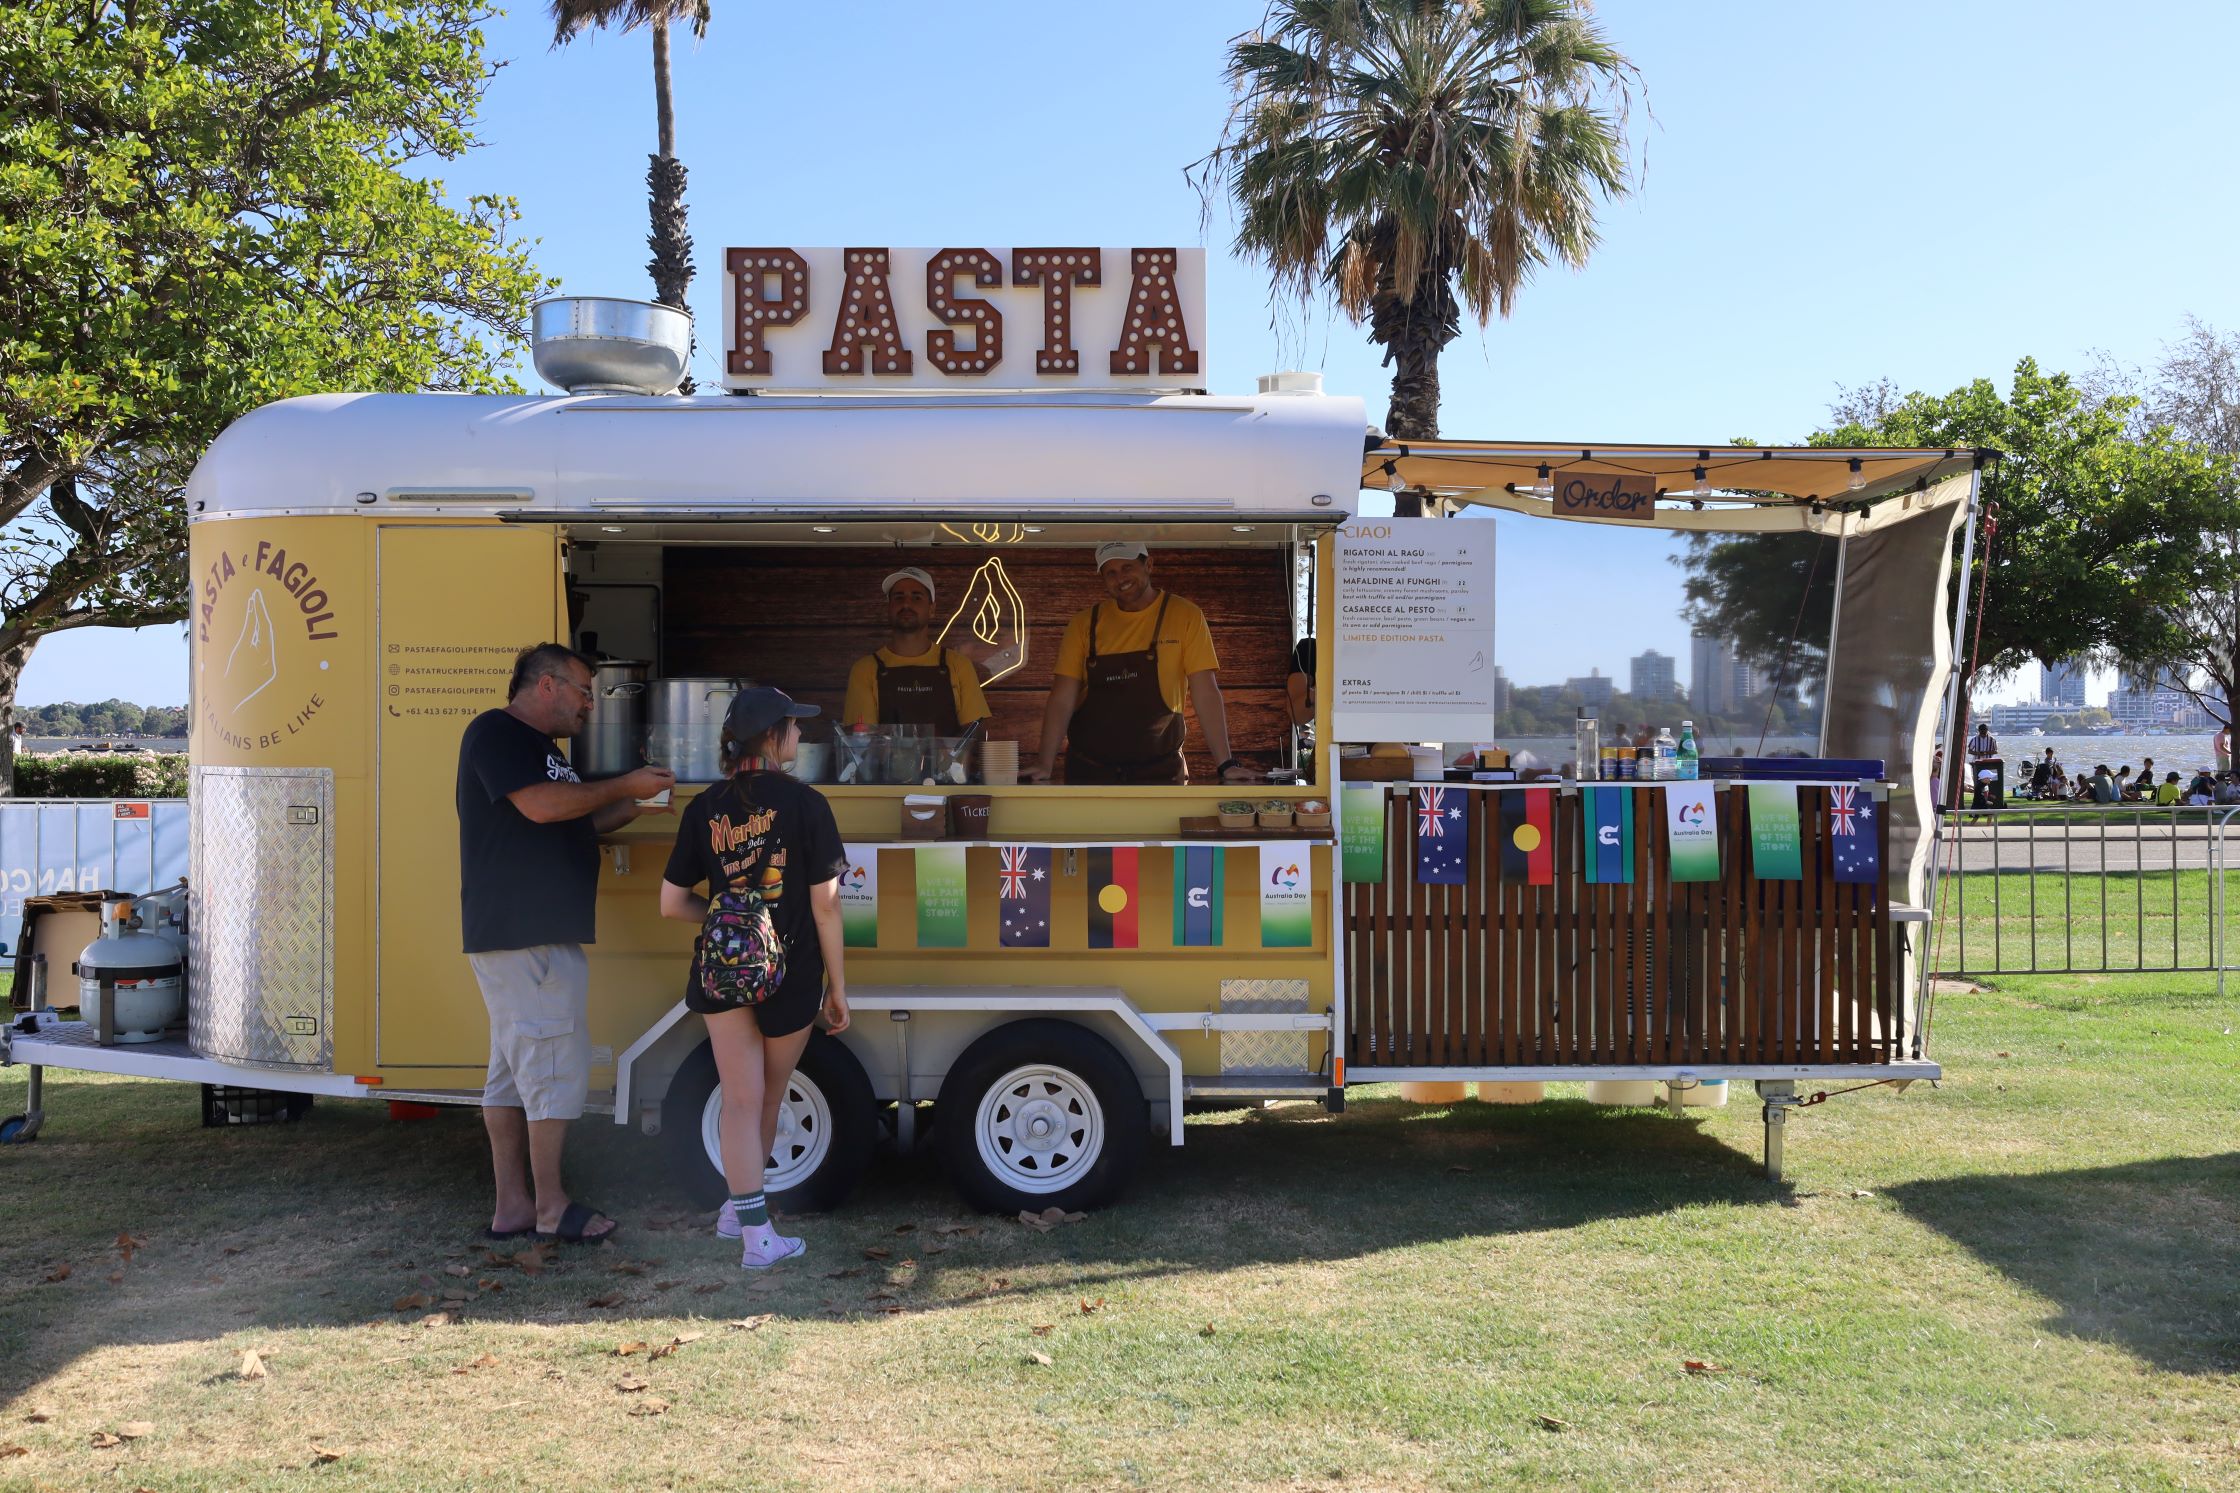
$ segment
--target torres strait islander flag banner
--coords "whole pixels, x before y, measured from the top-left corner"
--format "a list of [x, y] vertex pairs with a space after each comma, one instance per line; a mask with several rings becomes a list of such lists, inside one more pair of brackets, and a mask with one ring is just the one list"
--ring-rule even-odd
[[1223, 944], [1224, 906], [1224, 850], [1215, 846], [1183, 846], [1174, 848], [1173, 899], [1173, 944], [1178, 947], [1215, 947]]
[[1049, 948], [1052, 851], [1046, 847], [1004, 846], [999, 847], [998, 903], [1000, 947], [1013, 948]]
[[1714, 786], [1709, 780], [1666, 783], [1665, 796], [1670, 857], [1670, 879], [1675, 882], [1716, 881], [1720, 876], [1720, 860]]
[[1752, 872], [1759, 879], [1802, 880], [1800, 820], [1796, 785], [1789, 783], [1758, 783], [1747, 787], [1752, 846]]
[[1133, 949], [1139, 946], [1138, 848], [1134, 847], [1091, 848], [1087, 853], [1088, 870], [1087, 945], [1093, 949]]
[[1298, 842], [1263, 844], [1259, 847], [1259, 884], [1261, 919], [1261, 943], [1263, 947], [1310, 947], [1313, 935], [1312, 861], [1311, 848]]
[[1553, 881], [1553, 789], [1498, 790], [1501, 842], [1501, 879], [1522, 880], [1534, 885], [1550, 885]]
[[1878, 830], [1875, 821], [1876, 808], [1868, 786], [1843, 785], [1830, 789], [1830, 824], [1835, 880], [1840, 883], [1873, 884], [1881, 880]]
[[1415, 791], [1416, 845], [1414, 880], [1421, 885], [1461, 885], [1467, 882], [1468, 825], [1462, 791], [1438, 787], [1420, 787]]
[[1588, 843], [1583, 860], [1586, 880], [1591, 884], [1630, 884], [1634, 878], [1634, 835], [1633, 790], [1628, 788], [1588, 787], [1582, 789]]
[[847, 868], [839, 879], [839, 893], [845, 948], [876, 948], [878, 939], [878, 851], [872, 847], [846, 846]]
[[924, 948], [964, 948], [968, 941], [967, 870], [966, 846], [924, 846], [914, 849], [918, 946]]

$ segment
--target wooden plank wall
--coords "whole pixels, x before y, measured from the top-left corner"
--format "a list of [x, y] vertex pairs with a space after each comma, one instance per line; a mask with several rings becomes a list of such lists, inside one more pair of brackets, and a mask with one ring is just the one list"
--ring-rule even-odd
[[[1553, 885], [1500, 880], [1497, 792], [1461, 790], [1470, 842], [1470, 880], [1463, 886], [1419, 885], [1414, 878], [1416, 816], [1407, 795], [1387, 799], [1385, 879], [1346, 885], [1347, 1061], [1359, 1067], [1814, 1063], [1882, 1063], [1902, 1056], [1896, 952], [1881, 887], [1834, 880], [1826, 787], [1799, 787], [1804, 880], [1763, 882], [1748, 874], [1747, 796], [1731, 790], [1718, 794], [1723, 878], [1715, 883], [1672, 883], [1660, 790], [1635, 789], [1635, 881], [1627, 885], [1589, 885], [1581, 873], [1582, 803], [1576, 795], [1556, 797]], [[1871, 824], [1888, 858], [1887, 817], [1877, 814]]]
[[[937, 581], [937, 612], [945, 621], [988, 550], [963, 545], [923, 549], [848, 547], [671, 547], [664, 550], [664, 644], [667, 672], [676, 675], [744, 673], [838, 714], [852, 663], [887, 640], [880, 580], [902, 566], [920, 565]], [[1287, 718], [1284, 687], [1291, 647], [1286, 555], [1280, 548], [1238, 548], [1156, 551], [1153, 570], [1160, 584], [1204, 610], [1216, 647], [1234, 753], [1248, 762], [1277, 765]], [[1059, 639], [1073, 613], [1106, 598], [1084, 546], [1040, 548], [1003, 548], [1004, 566], [1025, 607], [1029, 644], [1026, 664], [986, 690], [994, 719], [988, 738], [1019, 740], [1023, 764], [1033, 760]], [[1187, 753], [1192, 781], [1211, 782], [1213, 765], [1193, 716]]]

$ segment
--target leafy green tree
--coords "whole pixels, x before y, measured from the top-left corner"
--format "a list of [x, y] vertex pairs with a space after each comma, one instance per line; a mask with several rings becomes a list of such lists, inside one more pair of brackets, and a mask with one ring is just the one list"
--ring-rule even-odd
[[1546, 263], [1583, 268], [1597, 242], [1596, 208], [1629, 190], [1625, 122], [1638, 77], [1632, 63], [1607, 41], [1582, 0], [1276, 0], [1262, 29], [1231, 42], [1227, 71], [1237, 95], [1217, 148], [1194, 166], [1202, 191], [1226, 189], [1239, 215], [1237, 248], [1270, 268], [1277, 293], [1311, 301], [1329, 291], [1350, 320], [1366, 323], [1395, 371], [1386, 428], [1395, 437], [1422, 439], [1438, 435], [1440, 352], [1459, 335], [1464, 307], [1481, 323], [1510, 314], [1519, 289]]
[[[506, 357], [520, 344], [528, 304], [547, 284], [533, 271], [511, 199], [478, 196], [456, 204], [426, 169], [471, 147], [473, 116], [492, 73], [479, 28], [487, 9], [469, 0], [146, 0], [125, 6], [69, 0], [20, 0], [0, 10], [0, 534], [0, 724], [12, 718], [16, 685], [39, 639], [69, 627], [145, 625], [185, 616], [182, 480], [201, 450], [235, 417], [268, 401], [320, 390], [504, 389]], [[12, 760], [0, 733], [0, 787], [10, 780]]]
[[1687, 549], [1673, 560], [1687, 571], [1683, 614], [1696, 629], [1732, 642], [1742, 657], [1765, 668], [1786, 689], [1817, 687], [1833, 625], [1838, 542], [1810, 533], [1738, 535], [1690, 534]]

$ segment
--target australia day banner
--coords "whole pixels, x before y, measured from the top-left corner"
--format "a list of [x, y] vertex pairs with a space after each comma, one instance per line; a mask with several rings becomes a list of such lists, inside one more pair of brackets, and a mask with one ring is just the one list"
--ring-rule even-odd
[[1385, 848], [1387, 789], [1380, 785], [1340, 789], [1342, 876], [1346, 883], [1382, 883], [1385, 878]]
[[878, 940], [878, 850], [871, 847], [849, 846], [845, 848], [848, 865], [838, 881], [845, 946], [851, 948], [876, 948]]
[[1259, 847], [1259, 885], [1261, 920], [1262, 947], [1310, 947], [1312, 942], [1312, 855], [1308, 846], [1296, 842], [1264, 844]]
[[1047, 948], [1050, 944], [1050, 916], [1052, 851], [1047, 847], [1012, 846], [999, 847], [998, 905], [1000, 946], [1010, 948]]
[[923, 846], [915, 849], [917, 943], [920, 948], [964, 948], [968, 942], [966, 846]]
[[1752, 871], [1758, 879], [1802, 880], [1799, 812], [1796, 785], [1787, 783], [1762, 783], [1747, 786], [1752, 846]]
[[1716, 881], [1720, 876], [1720, 862], [1714, 784], [1701, 780], [1665, 784], [1666, 815], [1670, 848], [1670, 879], [1675, 882]]

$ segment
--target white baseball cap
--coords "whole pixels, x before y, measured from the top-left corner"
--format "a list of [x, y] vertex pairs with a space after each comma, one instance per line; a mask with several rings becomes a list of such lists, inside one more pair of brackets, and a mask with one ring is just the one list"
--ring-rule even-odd
[[926, 590], [930, 599], [937, 593], [934, 583], [927, 571], [917, 567], [906, 567], [888, 575], [882, 582], [882, 594], [891, 593], [892, 588], [899, 580], [910, 579], [919, 582]]
[[1114, 540], [1099, 545], [1095, 552], [1095, 566], [1100, 572], [1103, 565], [1114, 559], [1148, 559], [1148, 545], [1140, 541], [1126, 540]]

